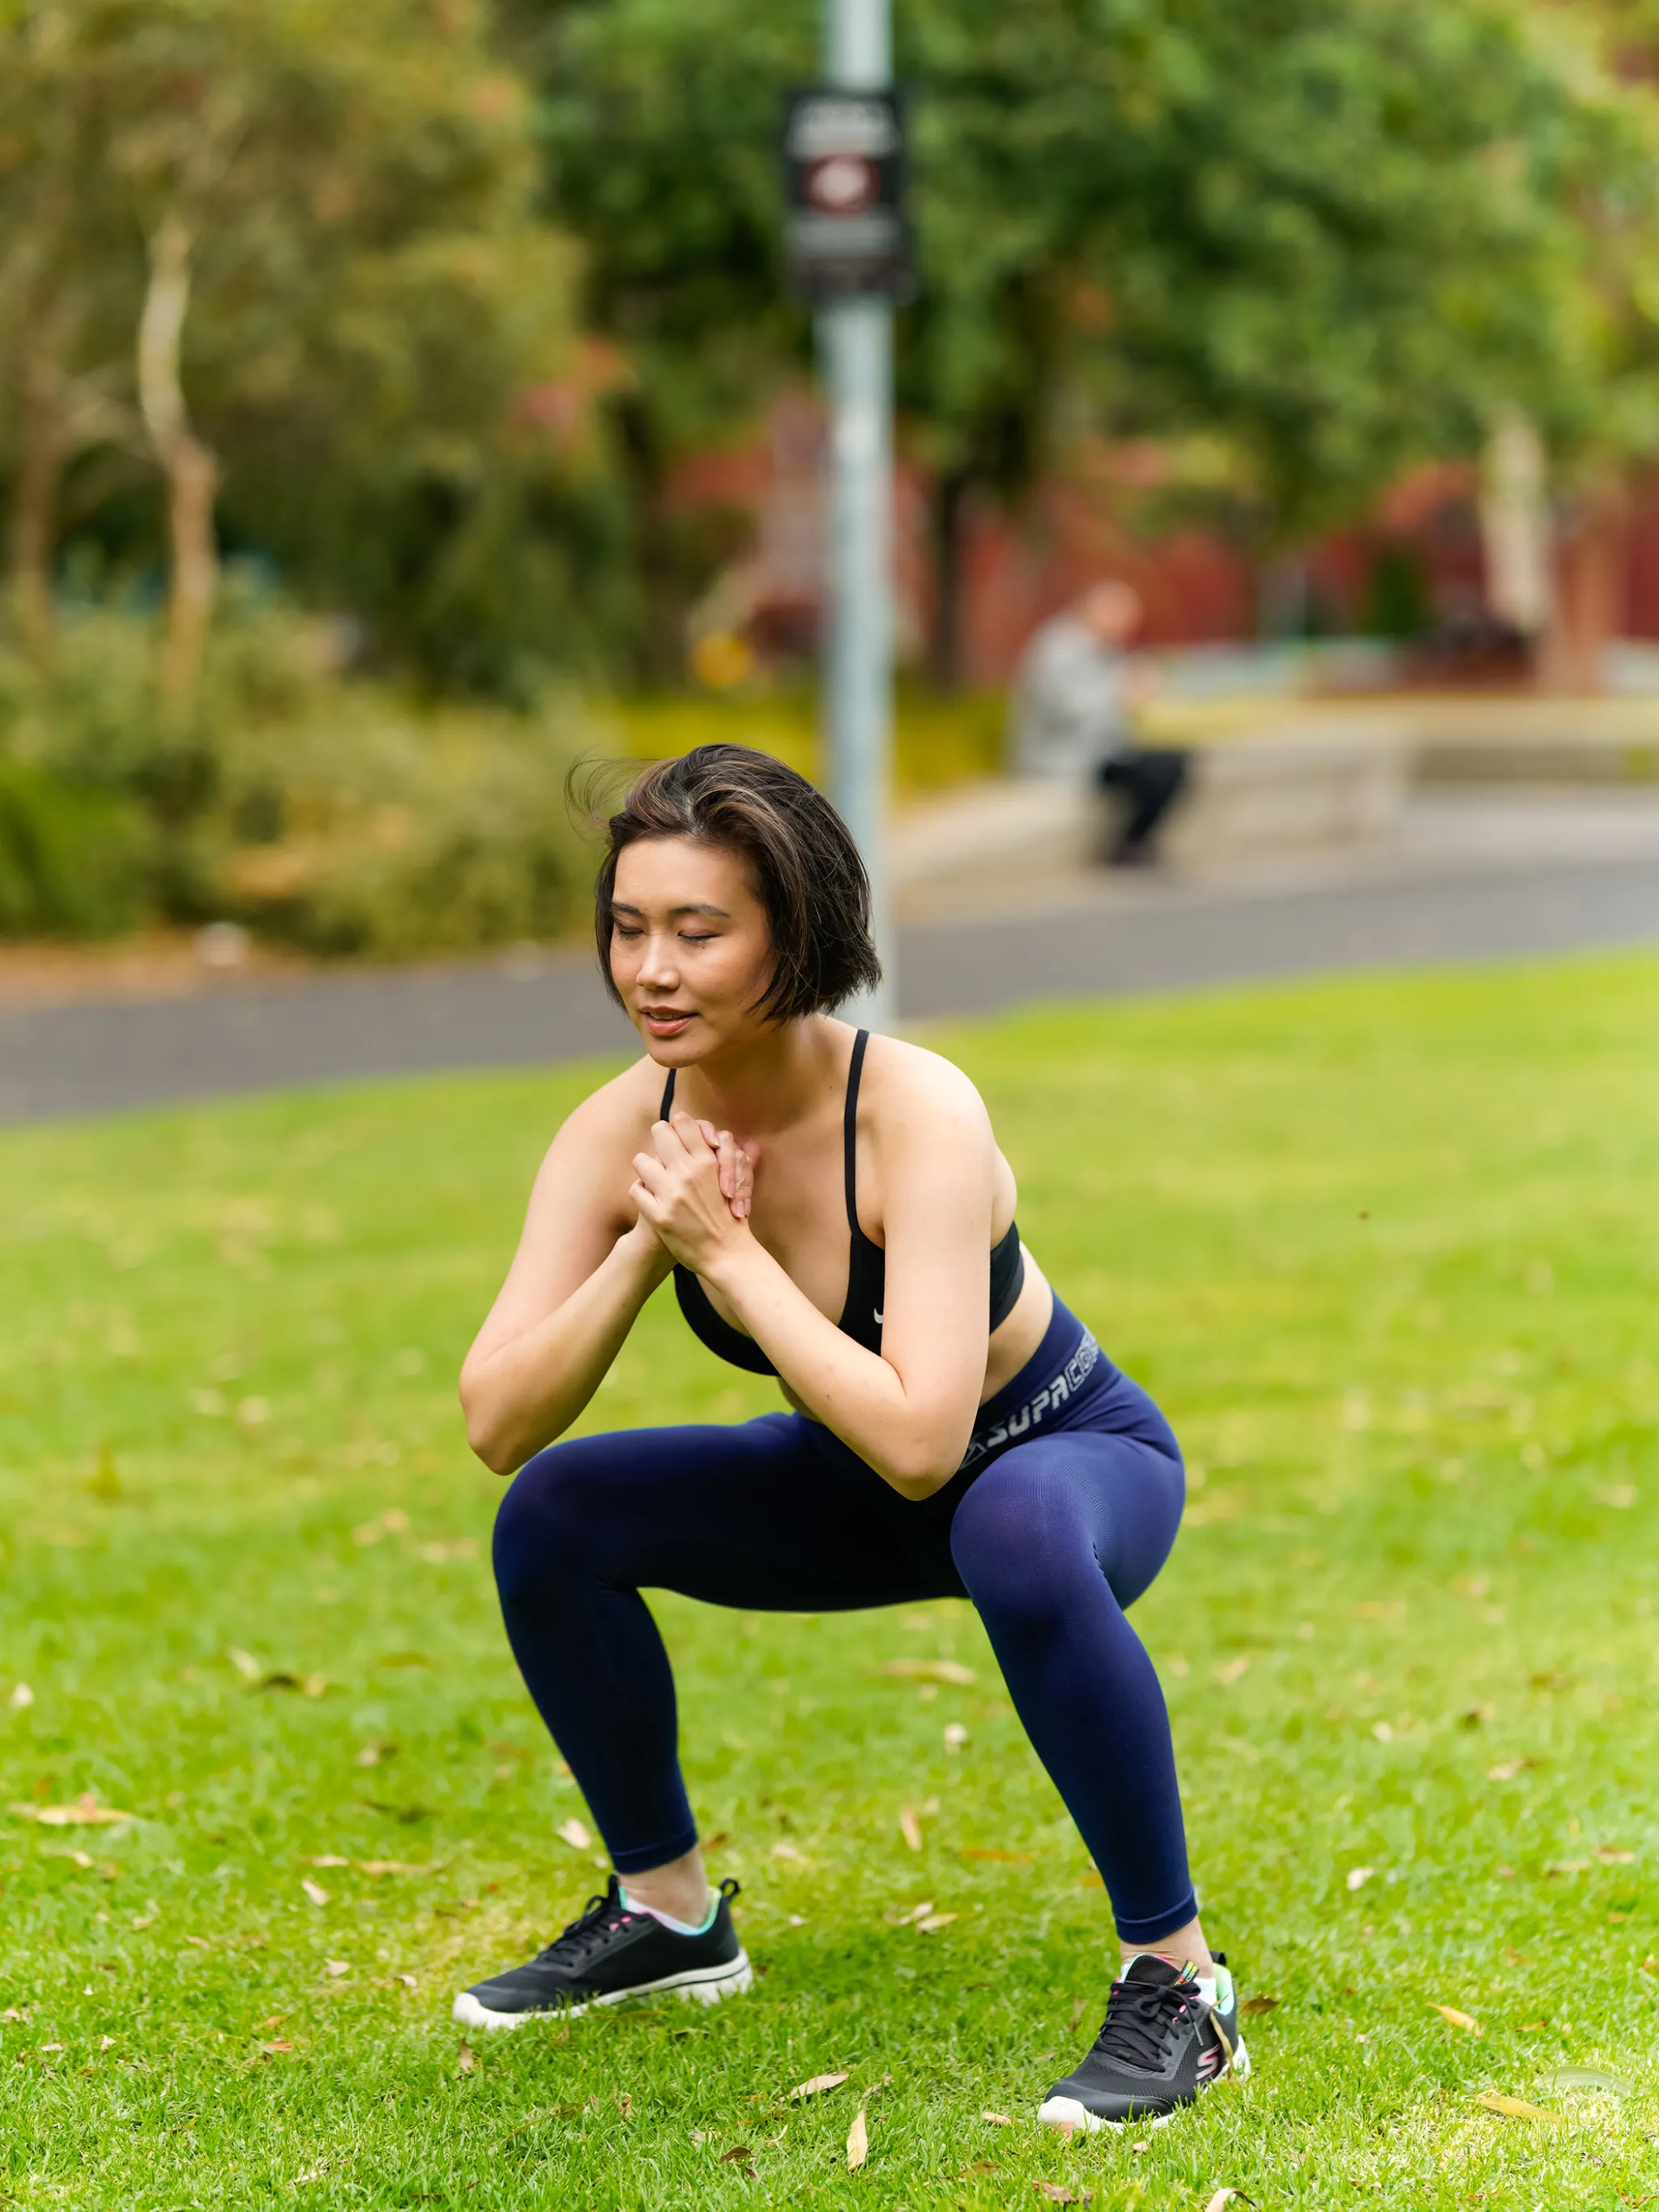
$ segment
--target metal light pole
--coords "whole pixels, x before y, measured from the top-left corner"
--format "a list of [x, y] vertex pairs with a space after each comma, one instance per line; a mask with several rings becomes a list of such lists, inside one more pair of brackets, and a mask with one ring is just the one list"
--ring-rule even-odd
[[[862, 852], [872, 885], [873, 934], [886, 970], [883, 985], [855, 1010], [866, 1026], [885, 1027], [897, 1013], [897, 975], [886, 852], [891, 722], [891, 600], [892, 305], [884, 296], [858, 296], [825, 304], [817, 314], [817, 343], [830, 407], [827, 565], [829, 623], [824, 670], [824, 726], [830, 750], [831, 795]], [[829, 83], [851, 90], [885, 90], [891, 83], [889, 0], [826, 0], [825, 70]]]

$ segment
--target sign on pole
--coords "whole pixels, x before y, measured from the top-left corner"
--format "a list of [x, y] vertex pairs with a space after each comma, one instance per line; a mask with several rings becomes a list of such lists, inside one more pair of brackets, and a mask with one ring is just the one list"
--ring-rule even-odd
[[787, 258], [792, 284], [799, 295], [819, 307], [852, 298], [908, 299], [915, 289], [909, 238], [904, 210], [905, 146], [902, 101], [895, 90], [821, 87], [795, 92], [787, 102], [784, 129]]

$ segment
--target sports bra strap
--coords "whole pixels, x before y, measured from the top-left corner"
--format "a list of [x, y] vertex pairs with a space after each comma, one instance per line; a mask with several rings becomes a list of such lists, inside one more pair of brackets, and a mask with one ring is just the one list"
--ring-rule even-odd
[[675, 1092], [677, 1070], [671, 1069], [668, 1073], [658, 1119], [665, 1121], [669, 1118], [672, 1107]]
[[869, 1032], [860, 1028], [856, 1034], [849, 1067], [844, 1112], [844, 1177], [846, 1204], [849, 1230], [855, 1240], [860, 1234], [856, 1206], [856, 1115], [862, 1067]]

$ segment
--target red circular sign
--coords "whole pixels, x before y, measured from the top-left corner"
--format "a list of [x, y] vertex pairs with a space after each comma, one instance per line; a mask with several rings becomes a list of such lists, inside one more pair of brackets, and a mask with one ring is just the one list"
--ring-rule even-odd
[[881, 182], [876, 162], [866, 157], [851, 154], [835, 154], [808, 164], [803, 180], [805, 196], [811, 205], [827, 215], [842, 216], [861, 212], [878, 203]]

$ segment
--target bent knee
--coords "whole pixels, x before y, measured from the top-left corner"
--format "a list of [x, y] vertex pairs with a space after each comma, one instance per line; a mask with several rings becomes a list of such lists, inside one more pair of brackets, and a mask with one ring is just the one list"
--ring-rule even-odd
[[953, 1559], [965, 1588], [981, 1613], [1039, 1620], [1071, 1605], [1079, 1576], [1098, 1579], [1101, 1571], [1088, 1534], [1052, 1488], [1034, 1479], [1035, 1470], [1011, 1468], [1006, 1460], [988, 1469], [964, 1498], [951, 1522], [951, 1546]]
[[578, 1439], [550, 1446], [526, 1462], [514, 1479], [498, 1508], [492, 1540], [492, 1558], [498, 1587], [504, 1599], [535, 1588], [579, 1556], [584, 1529], [592, 1529], [595, 1486], [587, 1439]]

